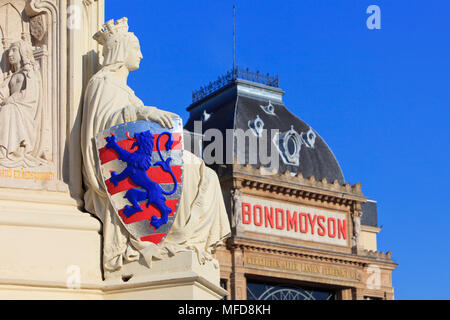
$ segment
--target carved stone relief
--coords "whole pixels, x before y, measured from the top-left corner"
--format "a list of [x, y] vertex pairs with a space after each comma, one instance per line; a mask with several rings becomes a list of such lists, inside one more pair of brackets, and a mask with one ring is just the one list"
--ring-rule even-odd
[[359, 241], [361, 230], [361, 226], [362, 212], [358, 211], [352, 215], [353, 221], [353, 232], [352, 243], [353, 247], [358, 249], [360, 248]]
[[3, 81], [0, 85], [0, 166], [9, 168], [22, 167], [37, 167], [46, 164], [48, 156], [46, 155], [45, 144], [43, 140], [41, 127], [43, 124], [43, 104], [42, 79], [39, 66], [34, 58], [33, 51], [31, 45], [22, 39], [12, 43], [6, 53], [7, 58], [9, 63], [9, 67], [3, 75]]
[[242, 223], [242, 199], [243, 193], [241, 189], [239, 188], [235, 188], [231, 190], [232, 202], [232, 208], [233, 216], [232, 214], [231, 224], [232, 228], [234, 228], [237, 233], [243, 230]]
[[2, 42], [3, 50], [8, 49], [12, 42], [19, 40], [30, 41], [29, 32], [29, 19], [24, 12], [24, 10], [26, 3], [24, 0], [12, 0], [8, 1], [2, 0], [0, 2], [0, 35]]
[[0, 51], [1, 57], [0, 70], [0, 187], [34, 189], [61, 190], [63, 185], [57, 182], [61, 175], [58, 168], [60, 158], [57, 152], [61, 152], [56, 146], [59, 138], [58, 126], [62, 124], [56, 116], [59, 112], [58, 96], [61, 95], [61, 87], [57, 77], [59, 63], [55, 60], [60, 55], [54, 54], [59, 51], [56, 25], [49, 29], [49, 21], [57, 17], [57, 9], [53, 2], [34, 0], [0, 0], [0, 34], [1, 44]]
[[30, 19], [30, 31], [31, 35], [36, 42], [41, 42], [44, 38], [47, 32], [46, 19], [45, 20], [46, 15], [40, 14], [31, 18]]

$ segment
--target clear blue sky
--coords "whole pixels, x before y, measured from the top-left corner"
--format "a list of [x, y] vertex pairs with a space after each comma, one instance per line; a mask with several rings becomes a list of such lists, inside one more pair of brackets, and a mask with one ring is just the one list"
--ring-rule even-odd
[[[384, 251], [392, 250], [394, 260], [400, 264], [392, 276], [398, 299], [449, 299], [450, 275], [450, 123], [450, 26], [449, 22], [450, 0], [398, 0], [328, 0], [188, 1], [162, 1], [132, 0], [128, 1], [106, 0], [106, 19], [128, 16], [131, 29], [141, 40], [144, 57], [140, 70], [131, 75], [129, 84], [144, 103], [177, 112], [186, 122], [188, 115], [185, 109], [191, 103], [191, 92], [232, 68], [232, 4], [237, 4], [237, 57], [239, 66], [280, 75], [280, 87], [286, 91], [285, 102], [288, 108], [318, 131], [330, 146], [341, 164], [346, 180], [352, 183], [363, 182], [363, 193], [379, 202], [379, 224], [385, 226], [379, 236], [379, 250]], [[366, 8], [374, 3], [381, 8], [382, 30], [368, 30]]]

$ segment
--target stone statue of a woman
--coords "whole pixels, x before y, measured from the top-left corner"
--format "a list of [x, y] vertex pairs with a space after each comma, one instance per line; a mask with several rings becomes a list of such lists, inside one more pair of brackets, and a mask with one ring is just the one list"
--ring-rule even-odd
[[16, 167], [20, 166], [31, 167], [36, 167], [46, 162], [42, 146], [41, 135], [42, 115], [42, 81], [38, 66], [34, 58], [31, 45], [21, 39], [11, 45], [7, 52], [7, 59], [11, 69], [4, 76], [3, 82], [0, 82], [0, 166], [7, 167]]
[[184, 152], [184, 175], [183, 188], [176, 219], [162, 247], [134, 239], [122, 226], [109, 201], [102, 182], [103, 178], [96, 155], [95, 137], [98, 133], [119, 124], [137, 120], [151, 120], [158, 123], [163, 127], [173, 128], [172, 118], [179, 117], [175, 114], [146, 106], [142, 102], [127, 85], [127, 79], [130, 71], [138, 70], [142, 55], [138, 38], [132, 33], [128, 32], [127, 18], [123, 18], [115, 22], [109, 21], [93, 38], [103, 46], [104, 66], [90, 81], [86, 90], [83, 111], [82, 134], [83, 175], [86, 192], [84, 197], [86, 210], [98, 217], [103, 222], [103, 267], [107, 278], [125, 268], [128, 263], [133, 263], [143, 257], [149, 267], [153, 259], [161, 259], [165, 254], [191, 250], [197, 252], [200, 262], [211, 259], [210, 252], [231, 232], [218, 179], [216, 173], [205, 166], [204, 162], [188, 152]]

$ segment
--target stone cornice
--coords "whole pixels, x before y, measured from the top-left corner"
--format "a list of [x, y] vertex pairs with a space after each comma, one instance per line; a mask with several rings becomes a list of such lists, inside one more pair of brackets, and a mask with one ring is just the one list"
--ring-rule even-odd
[[361, 190], [361, 182], [352, 186], [348, 183], [344, 185], [339, 184], [337, 180], [330, 184], [326, 179], [317, 182], [314, 176], [307, 179], [300, 173], [294, 175], [287, 171], [283, 174], [273, 172], [269, 172], [264, 168], [255, 168], [250, 165], [233, 165], [233, 178], [235, 181], [235, 187], [240, 188], [247, 188], [284, 194], [285, 195], [316, 199], [327, 202], [333, 202], [341, 204], [349, 205], [354, 202], [363, 203], [367, 201]]
[[301, 258], [317, 262], [318, 263], [332, 263], [336, 265], [360, 267], [365, 267], [374, 263], [387, 265], [389, 267], [393, 268], [397, 265], [392, 260], [392, 252], [385, 253], [363, 250], [355, 254], [333, 251], [329, 250], [312, 248], [303, 246], [279, 243], [265, 240], [259, 240], [243, 237], [233, 237], [226, 243], [229, 250], [237, 249], [266, 254], [273, 254], [286, 257]]
[[392, 251], [386, 252], [386, 253], [375, 251], [366, 250], [362, 250], [357, 253], [361, 256], [378, 259], [388, 260], [392, 261]]

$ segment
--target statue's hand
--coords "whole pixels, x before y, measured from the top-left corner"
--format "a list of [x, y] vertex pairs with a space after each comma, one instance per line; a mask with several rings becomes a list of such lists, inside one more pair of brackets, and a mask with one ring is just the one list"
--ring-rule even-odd
[[4, 106], [9, 103], [9, 101], [7, 97], [6, 99], [5, 99], [1, 101], [0, 102], [0, 106]]
[[159, 124], [164, 128], [166, 128], [173, 129], [174, 125], [173, 124], [173, 120], [174, 118], [178, 118], [180, 117], [176, 114], [171, 112], [165, 111], [155, 108], [148, 107], [144, 107], [140, 113], [144, 113], [142, 115], [145, 119], [153, 121]]
[[8, 104], [14, 103], [15, 102], [14, 98], [10, 97], [7, 98], [0, 102], [0, 106], [4, 106]]

